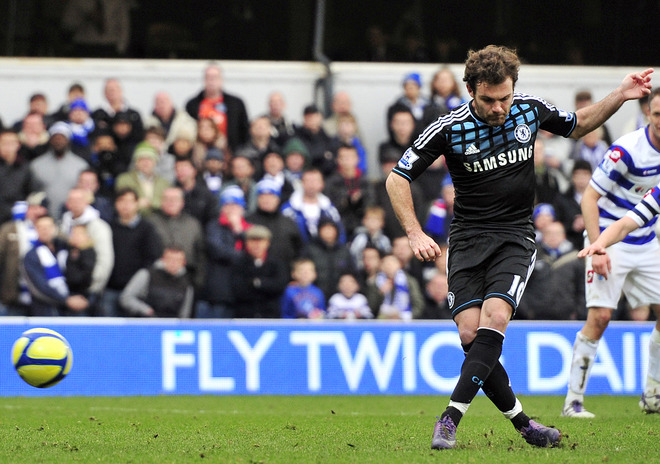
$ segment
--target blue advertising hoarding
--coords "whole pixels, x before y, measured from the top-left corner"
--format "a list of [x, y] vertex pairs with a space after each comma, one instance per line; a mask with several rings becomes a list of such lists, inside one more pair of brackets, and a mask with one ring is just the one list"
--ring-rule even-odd
[[[1, 318], [0, 323], [0, 396], [40, 396], [59, 395], [110, 396], [176, 394], [305, 394], [449, 394], [453, 389], [464, 358], [454, 324], [450, 321], [373, 322], [252, 320], [156, 320], [77, 318]], [[509, 373], [514, 391], [520, 394], [565, 394], [575, 334], [583, 323], [513, 322], [507, 331], [501, 360]], [[601, 342], [587, 392], [591, 394], [639, 394], [643, 389], [648, 361], [648, 343], [653, 324], [612, 322]], [[74, 354], [73, 368], [67, 378], [53, 388], [39, 389], [28, 386], [16, 375], [10, 359], [11, 346], [25, 329], [45, 327], [58, 331], [68, 339]]]

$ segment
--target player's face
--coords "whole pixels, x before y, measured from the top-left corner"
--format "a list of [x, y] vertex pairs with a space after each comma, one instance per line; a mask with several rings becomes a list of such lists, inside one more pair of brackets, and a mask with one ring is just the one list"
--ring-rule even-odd
[[513, 83], [510, 77], [500, 84], [493, 85], [482, 82], [478, 83], [475, 90], [468, 88], [469, 93], [473, 99], [473, 106], [478, 116], [491, 126], [499, 126], [503, 125], [508, 115], [511, 108], [513, 97]]
[[656, 96], [650, 101], [649, 106], [650, 111], [649, 116], [649, 126], [651, 139], [653, 142], [656, 148], [660, 148], [660, 96]]

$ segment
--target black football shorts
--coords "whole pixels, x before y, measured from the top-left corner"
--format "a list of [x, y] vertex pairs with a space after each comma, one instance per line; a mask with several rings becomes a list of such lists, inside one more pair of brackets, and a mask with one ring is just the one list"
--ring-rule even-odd
[[482, 232], [467, 238], [449, 241], [448, 262], [449, 307], [453, 317], [460, 312], [471, 307], [480, 307], [485, 299], [492, 298], [501, 298], [512, 306], [514, 314], [524, 291], [526, 283], [533, 269], [536, 256], [536, 245], [528, 236], [502, 232]]

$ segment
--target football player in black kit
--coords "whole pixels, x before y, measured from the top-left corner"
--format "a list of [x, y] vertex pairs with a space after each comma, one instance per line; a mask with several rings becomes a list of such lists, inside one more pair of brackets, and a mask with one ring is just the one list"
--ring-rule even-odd
[[640, 98], [650, 93], [652, 69], [627, 75], [615, 90], [599, 102], [573, 113], [560, 110], [540, 98], [514, 92], [520, 64], [516, 51], [504, 47], [489, 45], [483, 49], [469, 52], [465, 65], [464, 81], [472, 100], [430, 124], [403, 155], [388, 177], [386, 185], [393, 207], [406, 233], [415, 256], [422, 261], [433, 261], [440, 256], [440, 247], [422, 229], [414, 213], [410, 184], [439, 156], [444, 155], [455, 189], [455, 214], [450, 230], [448, 257], [449, 304], [466, 356], [459, 379], [447, 407], [435, 425], [432, 441], [432, 449], [447, 449], [456, 447], [456, 428], [480, 387], [528, 443], [542, 447], [557, 445], [562, 437], [560, 431], [529, 419], [510, 386], [508, 375], [499, 361], [506, 328], [517, 307], [534, 264], [535, 256], [534, 230], [531, 219], [535, 185], [533, 149], [537, 131], [543, 129], [562, 136], [577, 139], [601, 125], [627, 100]]

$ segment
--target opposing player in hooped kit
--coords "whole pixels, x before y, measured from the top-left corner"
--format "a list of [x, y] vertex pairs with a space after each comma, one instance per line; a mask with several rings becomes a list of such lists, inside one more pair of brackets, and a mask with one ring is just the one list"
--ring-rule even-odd
[[447, 449], [456, 447], [456, 428], [480, 387], [527, 442], [536, 446], [553, 446], [561, 440], [560, 431], [529, 419], [512, 390], [507, 373], [499, 361], [505, 331], [521, 297], [535, 261], [534, 228], [531, 220], [535, 186], [533, 147], [538, 129], [543, 129], [565, 137], [579, 138], [602, 124], [627, 100], [640, 98], [650, 92], [651, 69], [627, 75], [618, 88], [598, 103], [581, 109], [574, 113], [563, 111], [537, 97], [514, 92], [520, 64], [517, 54], [508, 48], [491, 45], [477, 51], [470, 51], [466, 60], [464, 78], [471, 100], [429, 125], [406, 152], [388, 177], [386, 185], [395, 211], [408, 237], [413, 251], [418, 260], [433, 261], [440, 256], [440, 248], [422, 229], [414, 213], [410, 184], [439, 156], [444, 155], [455, 189], [454, 219], [451, 223], [448, 256], [449, 303], [466, 356], [459, 379], [447, 407], [435, 425], [431, 445], [432, 449]]

